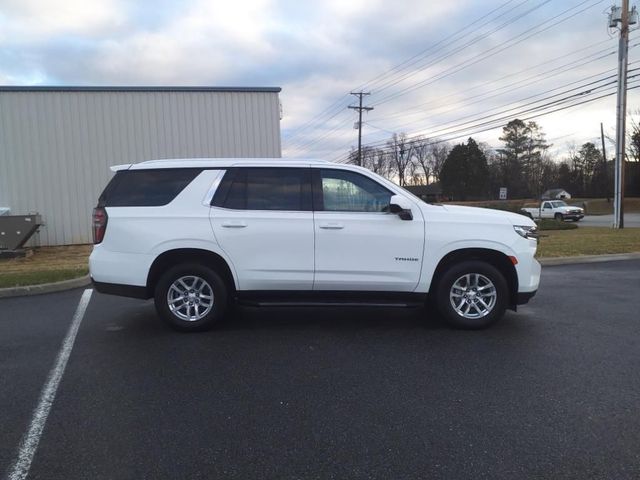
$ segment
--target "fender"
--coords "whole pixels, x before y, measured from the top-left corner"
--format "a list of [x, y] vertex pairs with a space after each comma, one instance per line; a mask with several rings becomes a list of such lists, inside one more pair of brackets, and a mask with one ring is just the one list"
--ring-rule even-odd
[[508, 246], [500, 242], [489, 240], [470, 239], [466, 240], [460, 240], [448, 243], [442, 246], [435, 252], [428, 252], [429, 244], [427, 239], [421, 276], [421, 281], [415, 292], [429, 292], [435, 271], [438, 265], [445, 256], [455, 251], [465, 249], [484, 249], [496, 251], [508, 256], [515, 256], [514, 250]]
[[187, 249], [194, 249], [205, 250], [218, 255], [227, 263], [232, 274], [236, 289], [238, 285], [238, 278], [235, 267], [227, 253], [215, 242], [198, 239], [186, 238], [177, 238], [168, 241], [162, 242], [154, 246], [148, 255], [152, 255], [154, 260], [151, 263], [162, 254], [172, 250]]

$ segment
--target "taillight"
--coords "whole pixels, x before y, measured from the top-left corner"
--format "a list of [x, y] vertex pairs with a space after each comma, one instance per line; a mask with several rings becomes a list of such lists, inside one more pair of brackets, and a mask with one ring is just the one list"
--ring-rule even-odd
[[105, 208], [101, 207], [96, 207], [93, 211], [93, 236], [94, 244], [98, 244], [103, 241], [107, 226], [108, 216]]

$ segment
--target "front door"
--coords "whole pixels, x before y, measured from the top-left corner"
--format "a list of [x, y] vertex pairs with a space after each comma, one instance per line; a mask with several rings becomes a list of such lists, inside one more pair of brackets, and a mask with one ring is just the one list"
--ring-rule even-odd
[[398, 291], [412, 292], [418, 284], [421, 269], [424, 243], [424, 220], [418, 208], [414, 209], [414, 219], [410, 221], [401, 220], [398, 215], [389, 213], [389, 200], [394, 193], [370, 177], [348, 170], [325, 168], [319, 169], [313, 168], [315, 235], [315, 271], [314, 290]]
[[210, 215], [210, 220], [216, 240], [230, 259], [236, 272], [240, 290], [311, 290], [313, 284], [314, 262], [314, 237], [310, 177], [310, 168], [256, 168], [232, 168], [226, 174], [214, 197]]

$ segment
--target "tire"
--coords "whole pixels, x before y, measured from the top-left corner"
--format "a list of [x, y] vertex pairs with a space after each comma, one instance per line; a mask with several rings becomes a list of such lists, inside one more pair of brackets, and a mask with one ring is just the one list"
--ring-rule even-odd
[[154, 297], [157, 313], [169, 326], [176, 330], [183, 331], [203, 331], [211, 329], [214, 325], [223, 319], [227, 309], [228, 297], [228, 289], [221, 277], [214, 271], [208, 267], [193, 263], [185, 263], [173, 267], [164, 272], [157, 283]]
[[[469, 329], [482, 329], [491, 325], [503, 317], [508, 303], [509, 290], [506, 280], [500, 271], [486, 262], [477, 260], [470, 260], [453, 265], [442, 275], [438, 283], [436, 293], [436, 302], [439, 312], [447, 323], [454, 328]], [[451, 303], [459, 297], [461, 303], [460, 311]], [[485, 309], [477, 299], [479, 297], [489, 307]], [[484, 295], [477, 295], [477, 289], [484, 291]], [[467, 283], [468, 278], [472, 281]], [[465, 309], [468, 313], [464, 314]]]
[[561, 221], [560, 222], [564, 221], [564, 218], [562, 214], [561, 213], [557, 213], [554, 215], [554, 219], [557, 221]]

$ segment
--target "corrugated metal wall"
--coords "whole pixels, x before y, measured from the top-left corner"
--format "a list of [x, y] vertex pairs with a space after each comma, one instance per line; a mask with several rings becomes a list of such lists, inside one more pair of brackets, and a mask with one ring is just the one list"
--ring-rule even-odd
[[90, 216], [98, 196], [112, 175], [108, 166], [154, 159], [193, 157], [281, 157], [278, 93], [271, 92], [159, 91], [0, 91], [0, 207], [8, 206], [14, 214], [41, 213], [46, 223], [37, 240], [42, 245], [65, 245], [91, 242]]

